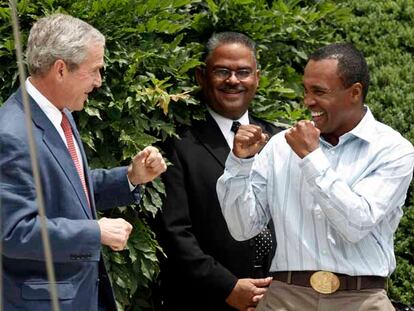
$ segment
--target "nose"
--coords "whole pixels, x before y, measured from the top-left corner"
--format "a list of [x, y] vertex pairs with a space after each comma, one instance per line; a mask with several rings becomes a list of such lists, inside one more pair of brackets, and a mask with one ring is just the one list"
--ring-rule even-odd
[[98, 70], [97, 75], [94, 81], [94, 86], [95, 88], [99, 88], [102, 84], [102, 78], [100, 70], [99, 72]]
[[308, 107], [315, 105], [316, 103], [314, 96], [311, 95], [313, 94], [307, 93], [305, 91], [304, 96], [304, 104], [307, 108]]
[[241, 81], [237, 78], [236, 73], [235, 71], [231, 71], [231, 75], [226, 79], [226, 82], [229, 84], [239, 84], [240, 82]]

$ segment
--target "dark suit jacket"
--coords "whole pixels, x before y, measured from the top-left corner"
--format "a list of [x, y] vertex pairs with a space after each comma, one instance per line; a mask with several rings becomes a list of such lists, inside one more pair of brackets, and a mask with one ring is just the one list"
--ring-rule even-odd
[[[221, 211], [216, 192], [216, 181], [223, 173], [226, 159], [230, 150], [217, 124], [208, 113], [205, 121], [196, 122], [192, 127], [184, 129], [179, 138], [168, 142], [164, 149], [166, 156], [173, 164], [162, 177], [166, 187], [166, 198], [162, 211], [159, 217], [162, 229], [159, 233], [159, 240], [168, 257], [161, 267], [161, 285], [165, 308], [169, 311], [182, 310], [203, 311], [235, 310], [226, 305], [225, 300], [235, 285], [238, 278], [259, 277], [254, 270], [254, 240], [239, 242], [231, 237]], [[270, 136], [280, 131], [269, 123], [251, 117], [250, 123], [260, 125]], [[273, 252], [266, 263], [269, 266]]]
[[[98, 310], [98, 291], [102, 304], [104, 300], [108, 310], [115, 310], [115, 302], [101, 255], [100, 230], [96, 220], [96, 208], [105, 209], [128, 204], [136, 200], [136, 194], [131, 194], [127, 180], [125, 167], [108, 170], [89, 170], [81, 140], [71, 115], [66, 111], [82, 154], [85, 175], [90, 193], [90, 209], [77, 172], [66, 146], [51, 122], [31, 97], [30, 102], [32, 110], [32, 125], [37, 152], [47, 224], [53, 256], [60, 310]], [[44, 256], [40, 230], [40, 221], [37, 209], [34, 181], [31, 168], [22, 101], [20, 89], [8, 99], [4, 106], [0, 108], [0, 202], [2, 215], [3, 269], [3, 301], [5, 310], [51, 310]]]

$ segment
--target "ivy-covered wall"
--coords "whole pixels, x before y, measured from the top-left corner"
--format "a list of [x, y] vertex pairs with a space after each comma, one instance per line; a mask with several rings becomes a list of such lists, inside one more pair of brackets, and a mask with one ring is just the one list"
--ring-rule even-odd
[[[227, 30], [244, 32], [258, 42], [261, 78], [257, 96], [252, 106], [253, 113], [274, 122], [290, 123], [307, 115], [301, 104], [302, 98], [301, 77], [308, 53], [321, 45], [345, 38], [356, 41], [352, 35], [361, 31], [352, 27], [358, 11], [337, 1], [313, 0], [206, 0], [88, 0], [66, 1], [61, 0], [23, 1], [17, 2], [23, 40], [26, 41], [28, 31], [34, 21], [40, 17], [57, 11], [67, 13], [85, 20], [101, 31], [107, 38], [106, 62], [104, 84], [88, 103], [85, 110], [75, 115], [92, 167], [112, 167], [129, 161], [130, 157], [145, 146], [175, 134], [175, 126], [202, 117], [203, 108], [199, 104], [193, 68], [201, 64], [204, 43], [213, 32]], [[122, 216], [134, 224], [134, 230], [129, 242], [127, 250], [121, 253], [114, 253], [105, 249], [105, 256], [109, 266], [120, 310], [152, 310], [151, 284], [159, 271], [156, 254], [163, 254], [148, 223], [161, 204], [163, 185], [158, 181], [146, 186], [144, 199], [141, 205], [121, 208], [106, 216]], [[18, 86], [8, 1], [0, 0], [0, 106]], [[400, 107], [410, 94], [408, 89], [403, 89], [400, 102], [386, 101], [390, 107]], [[392, 291], [396, 298], [405, 299], [399, 292], [399, 288], [405, 288], [395, 280]], [[400, 233], [397, 249], [405, 249], [406, 233]], [[373, 100], [377, 91], [372, 87], [370, 102], [379, 102]], [[414, 249], [412, 240], [409, 246], [412, 257]], [[383, 112], [381, 108], [377, 109], [373, 103], [375, 112]], [[391, 77], [394, 73], [391, 67], [388, 71]], [[397, 128], [404, 133], [407, 127]]]

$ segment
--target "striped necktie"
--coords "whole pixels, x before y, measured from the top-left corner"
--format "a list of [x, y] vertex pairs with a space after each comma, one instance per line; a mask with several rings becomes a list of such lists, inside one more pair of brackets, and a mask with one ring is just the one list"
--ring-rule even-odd
[[75, 166], [81, 181], [83, 189], [85, 193], [88, 202], [88, 206], [90, 206], [90, 202], [88, 193], [88, 189], [86, 184], [85, 177], [83, 170], [82, 170], [80, 162], [76, 152], [73, 135], [72, 129], [69, 121], [65, 113], [62, 112], [62, 119], [61, 126], [63, 130], [66, 139], [68, 150]]

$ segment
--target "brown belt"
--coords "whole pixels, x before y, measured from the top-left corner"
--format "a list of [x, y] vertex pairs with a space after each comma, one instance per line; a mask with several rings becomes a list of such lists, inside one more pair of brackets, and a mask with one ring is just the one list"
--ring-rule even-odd
[[[338, 290], [356, 290], [378, 288], [382, 289], [386, 288], [387, 282], [387, 278], [383, 277], [375, 276], [349, 276], [349, 275], [326, 272], [321, 272], [332, 275], [337, 280], [339, 280], [339, 286], [334, 290], [326, 293], [332, 293]], [[278, 272], [270, 272], [270, 276], [275, 280], [281, 281], [290, 284], [307, 287], [311, 287], [318, 291], [315, 287], [311, 285], [311, 277], [316, 274], [317, 275], [321, 273], [320, 271], [282, 271]]]

